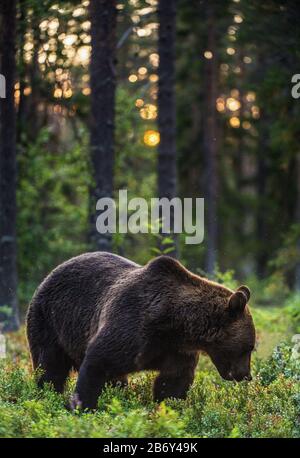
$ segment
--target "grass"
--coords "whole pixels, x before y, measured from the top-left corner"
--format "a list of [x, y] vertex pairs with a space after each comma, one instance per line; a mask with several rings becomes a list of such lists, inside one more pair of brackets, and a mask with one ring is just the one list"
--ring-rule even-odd
[[8, 357], [0, 362], [0, 437], [196, 437], [300, 437], [300, 360], [293, 358], [290, 343], [284, 343], [274, 348], [277, 343], [284, 340], [290, 342], [294, 327], [291, 316], [284, 308], [256, 308], [253, 312], [258, 334], [259, 343], [257, 352], [254, 356], [253, 369], [255, 376], [253, 382], [236, 384], [222, 381], [210, 361], [205, 356], [201, 358], [194, 383], [185, 401], [169, 399], [160, 404], [152, 402], [151, 387], [155, 374], [145, 372], [131, 376], [129, 387], [125, 389], [107, 387], [99, 399], [99, 407], [97, 413], [72, 414], [66, 410], [64, 406], [74, 386], [74, 377], [70, 377], [65, 395], [56, 395], [49, 386], [42, 391], [37, 389], [31, 367], [23, 329], [17, 333], [8, 336]]

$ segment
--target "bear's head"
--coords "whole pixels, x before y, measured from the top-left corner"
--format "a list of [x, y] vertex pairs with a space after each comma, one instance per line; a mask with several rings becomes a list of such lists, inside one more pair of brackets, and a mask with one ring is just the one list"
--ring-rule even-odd
[[219, 332], [206, 344], [204, 349], [211, 359], [222, 377], [226, 380], [238, 381], [247, 380], [251, 380], [251, 373], [250, 369], [251, 355], [255, 345], [255, 329], [250, 311], [247, 304], [250, 297], [250, 290], [245, 286], [241, 286], [237, 291], [232, 294], [226, 299], [226, 303], [222, 315], [222, 325]]
[[255, 345], [255, 330], [251, 314], [247, 304], [250, 298], [250, 289], [243, 285], [234, 292], [223, 286], [193, 274], [186, 269], [177, 261], [167, 256], [160, 256], [151, 261], [146, 267], [146, 271], [151, 274], [150, 288], [153, 295], [153, 284], [155, 284], [153, 306], [148, 309], [150, 327], [155, 330], [172, 336], [170, 345], [183, 345], [184, 349], [188, 351], [202, 350], [208, 354], [222, 377], [227, 380], [234, 380], [238, 381], [251, 379], [250, 366], [251, 354]]

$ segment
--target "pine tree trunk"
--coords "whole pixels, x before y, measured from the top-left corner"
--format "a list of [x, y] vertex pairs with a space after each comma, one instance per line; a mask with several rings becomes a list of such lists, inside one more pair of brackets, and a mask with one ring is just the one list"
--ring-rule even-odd
[[33, 16], [31, 25], [32, 31], [33, 42], [34, 46], [33, 51], [32, 60], [30, 64], [29, 73], [31, 93], [28, 99], [28, 119], [30, 119], [30, 123], [26, 127], [28, 137], [30, 142], [34, 142], [37, 134], [42, 125], [41, 118], [41, 113], [39, 113], [39, 107], [41, 96], [41, 83], [42, 77], [38, 60], [39, 56], [40, 40], [40, 30], [39, 25], [40, 21], [39, 14], [38, 10]]
[[218, 73], [217, 58], [216, 31], [214, 5], [212, 1], [206, 1], [206, 10], [208, 37], [207, 46], [207, 50], [212, 53], [212, 59], [206, 59], [205, 72], [205, 101], [204, 126], [204, 150], [205, 172], [205, 186], [206, 230], [207, 237], [206, 252], [205, 269], [207, 273], [212, 274], [214, 270], [217, 259], [217, 247], [218, 231], [217, 208], [218, 181], [217, 160], [217, 151], [218, 147], [217, 134], [216, 106]]
[[266, 274], [268, 258], [268, 248], [266, 242], [268, 239], [267, 215], [266, 206], [267, 181], [268, 169], [265, 157], [264, 155], [268, 148], [267, 133], [266, 136], [262, 141], [261, 150], [265, 153], [261, 153], [258, 158], [257, 169], [257, 197], [258, 201], [257, 220], [257, 238], [259, 245], [259, 251], [257, 255], [257, 274], [260, 278], [264, 278]]
[[[238, 209], [240, 217], [236, 221], [234, 225], [234, 230], [236, 235], [236, 239], [240, 241], [240, 246], [244, 248], [244, 242], [250, 239], [251, 235], [255, 230], [256, 221], [254, 212], [249, 210], [249, 206], [247, 202], [247, 197], [250, 196], [255, 200], [256, 190], [255, 186], [256, 164], [255, 159], [249, 150], [247, 143], [247, 134], [239, 131], [237, 141], [238, 141], [236, 153], [237, 171], [236, 169], [237, 185], [236, 192], [242, 197], [241, 204]], [[237, 87], [239, 91], [240, 111], [240, 119], [241, 123], [247, 120], [246, 115], [246, 108], [244, 99], [245, 95], [244, 86], [246, 73], [245, 64], [243, 59], [244, 55], [244, 49], [242, 46], [238, 53], [238, 65], [241, 69], [237, 83]], [[249, 276], [255, 269], [255, 263], [256, 259], [251, 251], [243, 254], [243, 260], [235, 271], [242, 276]]]
[[92, 50], [90, 70], [91, 84], [91, 121], [90, 136], [91, 162], [94, 179], [90, 192], [91, 202], [91, 242], [94, 248], [100, 251], [112, 251], [112, 239], [111, 234], [99, 234], [96, 229], [96, 203], [100, 198], [113, 196], [114, 138], [115, 108], [115, 88], [116, 84], [115, 65], [115, 56], [116, 40], [115, 36], [117, 11], [115, 0], [90, 0], [91, 38]]
[[17, 278], [16, 255], [16, 118], [14, 102], [15, 64], [16, 12], [16, 0], [3, 0], [1, 5], [2, 21], [1, 39], [3, 50], [1, 57], [1, 66], [0, 70], [6, 79], [6, 98], [0, 100], [0, 321], [4, 322], [4, 330], [16, 330], [19, 326], [18, 306], [17, 297]]
[[[20, 49], [19, 54], [19, 60], [18, 64], [19, 70], [18, 74], [20, 82], [20, 100], [18, 108], [17, 117], [17, 143], [19, 147], [22, 142], [22, 135], [25, 130], [25, 125], [26, 121], [29, 117], [26, 114], [27, 102], [27, 98], [24, 94], [24, 90], [26, 86], [26, 69], [25, 52], [23, 46], [27, 29], [27, 9], [26, 0], [19, 0], [19, 36], [17, 46]], [[30, 125], [33, 125], [31, 118], [30, 120]], [[34, 124], [34, 128], [36, 127]]]
[[[176, 0], [160, 0], [158, 7], [159, 31], [159, 39], [158, 44], [159, 60], [158, 77], [159, 75], [158, 94], [158, 124], [160, 135], [160, 143], [158, 149], [158, 190], [159, 198], [164, 197], [170, 199], [176, 197], [177, 188], [176, 165], [176, 117], [175, 94], [174, 86], [175, 84], [175, 47], [176, 25]], [[169, 247], [174, 249], [167, 254], [176, 257], [178, 253], [177, 242], [177, 237], [173, 234], [174, 243]], [[170, 224], [171, 230], [174, 226], [174, 211], [171, 207], [171, 219]], [[170, 237], [170, 233], [165, 235]]]

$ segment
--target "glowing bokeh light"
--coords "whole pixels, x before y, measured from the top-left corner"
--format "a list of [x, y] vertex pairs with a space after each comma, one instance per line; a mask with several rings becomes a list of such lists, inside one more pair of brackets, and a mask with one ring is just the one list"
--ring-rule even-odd
[[147, 130], [144, 134], [144, 135], [143, 139], [145, 144], [150, 147], [154, 147], [158, 145], [160, 141], [160, 135], [158, 131], [152, 130]]
[[147, 120], [151, 120], [156, 119], [157, 115], [157, 108], [155, 105], [151, 104], [145, 104], [143, 108], [141, 108], [140, 113], [141, 118]]
[[159, 55], [156, 53], [151, 53], [149, 57], [150, 64], [154, 67], [158, 67], [159, 63]]
[[146, 75], [148, 71], [146, 67], [140, 67], [138, 70], [138, 74], [141, 75]]
[[157, 82], [158, 80], [159, 79], [157, 74], [151, 74], [149, 78], [149, 80], [153, 83]]
[[209, 60], [213, 58], [213, 53], [211, 51], [207, 50], [204, 52], [204, 57]]
[[141, 108], [144, 104], [144, 100], [139, 98], [139, 99], [136, 100], [135, 105], [136, 107]]
[[224, 112], [226, 108], [225, 107], [225, 102], [223, 98], [218, 98], [216, 101], [216, 107], [217, 111], [222, 112]]
[[240, 126], [240, 119], [238, 117], [234, 116], [229, 119], [230, 126], [234, 128], [239, 128]]
[[138, 79], [137, 75], [133, 74], [131, 74], [128, 78], [129, 82], [134, 83], [138, 80]]
[[240, 102], [236, 99], [232, 97], [231, 97], [226, 100], [226, 104], [227, 108], [231, 111], [235, 111], [239, 110], [241, 106]]
[[253, 92], [248, 92], [246, 96], [246, 100], [249, 102], [252, 102], [256, 100], [256, 94]]
[[243, 21], [243, 17], [241, 15], [237, 14], [234, 16], [234, 22], [238, 24], [242, 23]]
[[253, 106], [251, 107], [252, 117], [255, 119], [259, 119], [260, 115], [260, 110], [258, 106]]
[[235, 50], [234, 48], [230, 47], [228, 47], [226, 51], [228, 55], [234, 55], [236, 51]]
[[252, 62], [252, 58], [248, 56], [245, 56], [243, 59], [244, 63], [249, 64]]
[[251, 128], [251, 123], [248, 121], [244, 121], [242, 124], [243, 129], [248, 130]]

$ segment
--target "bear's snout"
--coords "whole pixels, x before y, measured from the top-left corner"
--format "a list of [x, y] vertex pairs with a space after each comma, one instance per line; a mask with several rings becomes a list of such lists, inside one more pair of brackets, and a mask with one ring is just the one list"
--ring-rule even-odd
[[245, 381], [251, 381], [252, 379], [251, 373], [249, 372], [244, 372], [236, 371], [238, 372], [233, 371], [232, 373], [230, 370], [229, 375], [230, 376], [226, 379], [229, 380], [238, 382]]
[[238, 382], [245, 381], [251, 381], [252, 379], [252, 378], [251, 374], [246, 374], [248, 375], [241, 375], [233, 376], [233, 380]]

